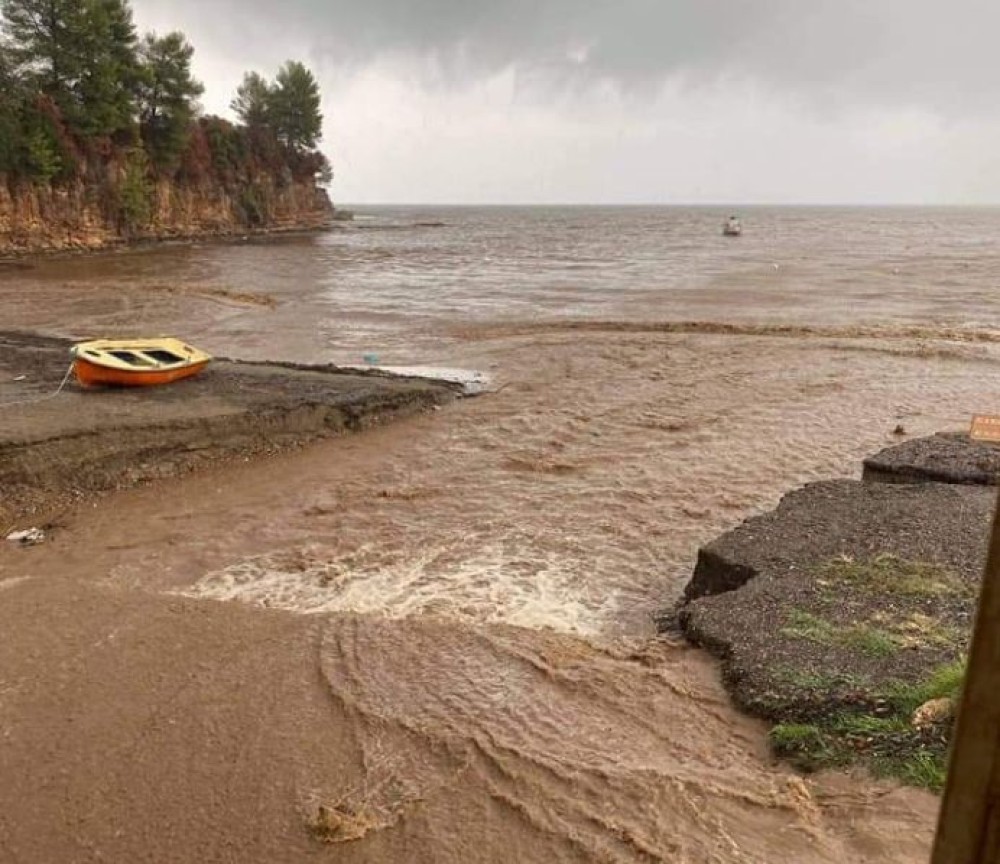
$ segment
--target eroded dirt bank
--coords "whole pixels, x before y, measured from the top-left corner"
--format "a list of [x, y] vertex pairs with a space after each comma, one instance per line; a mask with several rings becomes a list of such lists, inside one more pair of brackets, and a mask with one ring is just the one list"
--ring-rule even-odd
[[61, 507], [88, 494], [182, 473], [228, 458], [271, 453], [315, 439], [362, 429], [447, 403], [457, 391], [445, 385], [338, 372], [330, 369], [215, 360], [201, 376], [168, 387], [136, 390], [83, 390], [72, 379], [55, 395], [68, 370], [69, 341], [9, 331], [0, 335], [0, 515], [0, 526]]

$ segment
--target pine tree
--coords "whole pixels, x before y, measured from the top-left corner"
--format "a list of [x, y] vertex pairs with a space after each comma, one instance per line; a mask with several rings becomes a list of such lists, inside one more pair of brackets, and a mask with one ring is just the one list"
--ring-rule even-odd
[[270, 101], [270, 116], [273, 127], [279, 139], [291, 149], [299, 151], [314, 149], [322, 137], [323, 116], [320, 110], [321, 102], [319, 88], [314, 75], [301, 63], [289, 60], [278, 73]]
[[15, 68], [44, 93], [59, 101], [69, 98], [72, 88], [79, 79], [83, 62], [81, 51], [89, 3], [78, 0], [2, 0], [0, 7], [9, 47], [9, 54]]
[[83, 61], [80, 78], [76, 88], [79, 111], [78, 129], [87, 137], [110, 135], [134, 128], [135, 107], [134, 102], [138, 71], [137, 47], [138, 39], [130, 10], [124, 0], [91, 0], [87, 4], [86, 31], [83, 46]]
[[54, 100], [68, 124], [83, 137], [110, 135], [129, 128], [133, 122], [133, 90], [136, 65], [136, 36], [127, 0], [2, 0], [3, 23], [15, 67], [27, 83]]
[[161, 37], [148, 33], [140, 46], [139, 115], [141, 132], [156, 166], [162, 168], [174, 166], [184, 149], [191, 121], [197, 112], [197, 99], [204, 91], [202, 84], [195, 79], [190, 71], [194, 50], [182, 33], [174, 32]]
[[0, 174], [6, 174], [18, 169], [19, 157], [22, 138], [20, 117], [24, 101], [24, 93], [20, 81], [15, 74], [7, 51], [0, 44]]
[[261, 127], [269, 125], [271, 118], [271, 108], [274, 91], [273, 85], [256, 72], [247, 72], [237, 90], [237, 94], [230, 104], [230, 108], [236, 115], [240, 122], [249, 127]]

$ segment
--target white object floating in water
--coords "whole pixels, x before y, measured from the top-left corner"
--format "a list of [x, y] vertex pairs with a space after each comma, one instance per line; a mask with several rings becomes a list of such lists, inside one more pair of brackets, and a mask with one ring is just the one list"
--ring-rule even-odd
[[15, 543], [24, 546], [31, 546], [38, 545], [44, 542], [45, 538], [44, 532], [38, 528], [27, 529], [13, 532], [6, 536], [7, 541]]
[[15, 377], [13, 380], [16, 382], [22, 382], [26, 380], [28, 376], [26, 375], [22, 375]]

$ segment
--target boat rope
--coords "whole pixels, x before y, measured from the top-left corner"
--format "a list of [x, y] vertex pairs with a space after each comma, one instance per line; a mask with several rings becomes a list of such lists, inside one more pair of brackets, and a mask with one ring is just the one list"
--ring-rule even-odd
[[4, 402], [0, 402], [0, 407], [19, 405], [33, 404], [53, 399], [60, 395], [71, 378], [75, 364], [71, 363], [57, 389], [53, 392], [36, 398]]

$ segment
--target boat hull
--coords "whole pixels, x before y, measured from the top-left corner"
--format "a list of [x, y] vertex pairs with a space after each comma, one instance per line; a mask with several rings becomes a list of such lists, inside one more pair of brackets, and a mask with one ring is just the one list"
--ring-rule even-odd
[[82, 357], [76, 357], [73, 363], [74, 373], [77, 380], [83, 387], [109, 386], [114, 387], [145, 387], [169, 384], [198, 374], [209, 364], [207, 359], [180, 366], [167, 369], [152, 369], [128, 370], [111, 368], [94, 363]]

